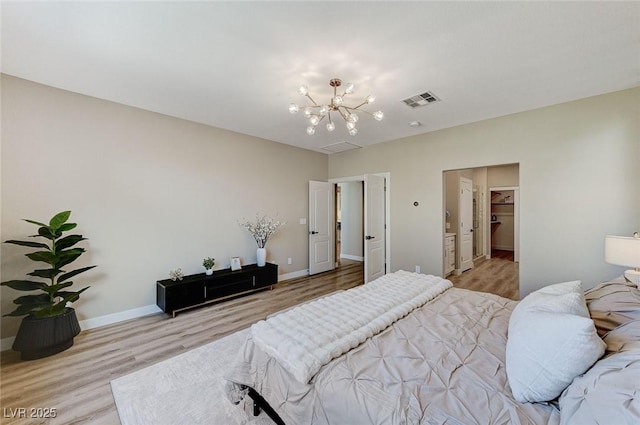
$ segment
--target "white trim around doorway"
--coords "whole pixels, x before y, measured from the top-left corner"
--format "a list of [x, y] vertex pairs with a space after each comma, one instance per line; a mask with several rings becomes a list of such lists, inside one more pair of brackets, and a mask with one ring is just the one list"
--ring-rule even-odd
[[[386, 272], [389, 273], [392, 271], [391, 266], [391, 212], [390, 205], [391, 179], [390, 172], [385, 172], [381, 173], [370, 173], [370, 174], [383, 177], [385, 178], [385, 184], [386, 188], [385, 195], [385, 226], [386, 230], [385, 235], [385, 249], [386, 251], [385, 256]], [[328, 182], [336, 184], [358, 181], [365, 182], [365, 175], [360, 175], [356, 176], [351, 176], [328, 179]]]

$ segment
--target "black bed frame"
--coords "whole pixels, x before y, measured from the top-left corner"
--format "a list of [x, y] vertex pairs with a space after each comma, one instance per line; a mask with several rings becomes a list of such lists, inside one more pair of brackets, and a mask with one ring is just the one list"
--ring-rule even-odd
[[252, 398], [253, 402], [253, 415], [258, 416], [261, 409], [278, 425], [286, 425], [284, 422], [275, 411], [262, 396], [253, 389], [254, 388], [249, 387], [248, 395]]

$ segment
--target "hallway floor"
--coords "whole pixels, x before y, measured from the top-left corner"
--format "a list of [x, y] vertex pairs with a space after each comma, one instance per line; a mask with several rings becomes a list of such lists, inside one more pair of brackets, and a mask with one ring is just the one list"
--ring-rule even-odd
[[453, 274], [447, 277], [456, 287], [460, 288], [492, 293], [515, 300], [520, 300], [519, 287], [519, 264], [513, 261], [513, 252], [507, 251], [500, 251], [490, 259], [486, 259], [482, 258], [474, 261], [474, 268], [468, 270], [457, 276]]

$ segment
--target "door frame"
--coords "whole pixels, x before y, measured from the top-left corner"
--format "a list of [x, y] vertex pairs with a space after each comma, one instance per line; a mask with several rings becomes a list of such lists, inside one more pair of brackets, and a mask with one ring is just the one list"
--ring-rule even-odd
[[[373, 175], [380, 176], [385, 178], [385, 184], [386, 188], [385, 193], [385, 229], [386, 227], [385, 236], [385, 262], [387, 273], [392, 272], [391, 265], [391, 211], [390, 207], [391, 185], [391, 179], [390, 172], [384, 172], [380, 173], [367, 173]], [[358, 175], [356, 176], [350, 176], [328, 179], [328, 182], [334, 184], [350, 182], [365, 182], [365, 175]], [[362, 196], [366, 196], [365, 192]]]

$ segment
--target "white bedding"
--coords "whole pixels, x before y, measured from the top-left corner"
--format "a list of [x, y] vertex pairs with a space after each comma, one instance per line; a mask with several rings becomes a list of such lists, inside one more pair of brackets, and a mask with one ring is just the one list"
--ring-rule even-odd
[[299, 382], [306, 383], [326, 364], [364, 342], [368, 338], [379, 333], [390, 325], [437, 296], [453, 286], [450, 281], [435, 276], [418, 274], [402, 271], [386, 275], [368, 284], [305, 304], [255, 324], [251, 328], [252, 338], [262, 351], [270, 355]]
[[308, 383], [298, 382], [279, 362], [259, 348], [250, 333], [245, 343], [238, 351], [237, 359], [225, 374], [227, 381], [227, 395], [232, 402], [238, 403], [249, 386], [265, 399], [286, 425], [472, 425], [558, 425], [560, 414], [552, 404], [520, 403], [513, 399], [505, 370], [505, 351], [509, 318], [516, 302], [490, 294], [450, 288], [353, 349], [322, 366]]

